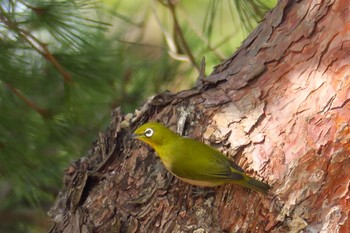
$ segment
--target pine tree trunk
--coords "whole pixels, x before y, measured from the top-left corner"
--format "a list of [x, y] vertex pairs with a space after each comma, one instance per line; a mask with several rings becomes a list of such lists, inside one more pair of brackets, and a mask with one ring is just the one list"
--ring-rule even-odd
[[[50, 232], [272, 232], [350, 232], [350, 204], [349, 200], [350, 164], [350, 104], [350, 4], [347, 0], [323, 1], [304, 1], [282, 0], [242, 45], [236, 53], [216, 68], [210, 76], [199, 81], [196, 88], [175, 94], [163, 93], [150, 100], [133, 115], [122, 116], [119, 110], [115, 111], [109, 129], [101, 135], [88, 155], [66, 169], [65, 188], [59, 196], [56, 204], [49, 212], [55, 222]], [[222, 151], [252, 176], [267, 182], [273, 187], [269, 195], [265, 196], [238, 186], [224, 185], [204, 193], [194, 192], [193, 187], [178, 180], [167, 172], [153, 151], [146, 145], [129, 138], [130, 133], [138, 126], [146, 121], [160, 121], [179, 133], [202, 141]]]

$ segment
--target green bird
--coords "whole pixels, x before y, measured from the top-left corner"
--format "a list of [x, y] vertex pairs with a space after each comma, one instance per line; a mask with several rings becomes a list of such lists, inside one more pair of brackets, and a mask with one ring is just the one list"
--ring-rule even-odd
[[179, 135], [169, 129], [160, 123], [149, 122], [136, 129], [132, 137], [140, 140], [148, 144], [153, 147], [167, 169], [174, 175], [183, 181], [193, 185], [211, 187], [229, 183], [237, 184], [265, 194], [267, 194], [270, 187], [268, 184], [257, 180], [245, 174], [242, 168], [229, 159], [219, 151], [203, 143], [190, 138], [186, 138]]

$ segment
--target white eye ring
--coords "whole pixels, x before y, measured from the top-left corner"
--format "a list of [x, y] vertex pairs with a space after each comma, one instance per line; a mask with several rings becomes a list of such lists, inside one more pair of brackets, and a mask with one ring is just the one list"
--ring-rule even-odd
[[144, 135], [149, 138], [153, 135], [154, 131], [152, 130], [154, 129], [148, 128], [144, 131]]

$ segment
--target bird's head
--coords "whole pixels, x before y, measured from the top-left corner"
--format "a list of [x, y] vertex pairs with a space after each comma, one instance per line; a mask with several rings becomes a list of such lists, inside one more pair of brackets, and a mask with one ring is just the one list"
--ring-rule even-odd
[[153, 122], [148, 122], [135, 130], [131, 137], [145, 142], [151, 146], [155, 149], [166, 144], [170, 142], [175, 139], [178, 135], [163, 125], [159, 123]]

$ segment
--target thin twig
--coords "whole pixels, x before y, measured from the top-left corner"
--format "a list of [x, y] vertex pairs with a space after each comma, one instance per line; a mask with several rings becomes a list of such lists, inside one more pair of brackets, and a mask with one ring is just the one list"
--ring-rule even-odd
[[41, 108], [32, 101], [30, 100], [21, 93], [18, 89], [7, 83], [5, 83], [5, 86], [13, 93], [18, 97], [24, 101], [31, 109], [33, 109], [40, 114], [43, 118], [47, 118], [49, 115], [49, 114], [48, 110]]
[[[177, 50], [178, 50], [177, 46], [176, 46], [175, 42], [171, 36], [163, 26], [158, 16], [158, 15], [154, 5], [152, 8], [152, 9], [154, 13], [155, 19], [157, 21], [158, 25], [164, 36], [168, 47], [168, 50], [167, 50], [170, 57], [176, 60], [181, 61], [189, 61], [189, 59], [188, 55], [179, 54]], [[161, 4], [165, 6], [167, 6], [161, 0], [160, 2]]]
[[174, 21], [174, 25], [176, 34], [180, 40], [181, 44], [183, 47], [185, 53], [186, 53], [190, 60], [193, 66], [200, 72], [200, 68], [196, 62], [189, 46], [184, 36], [181, 28], [177, 19], [175, 8], [175, 7], [169, 0], [168, 6], [172, 15]]

